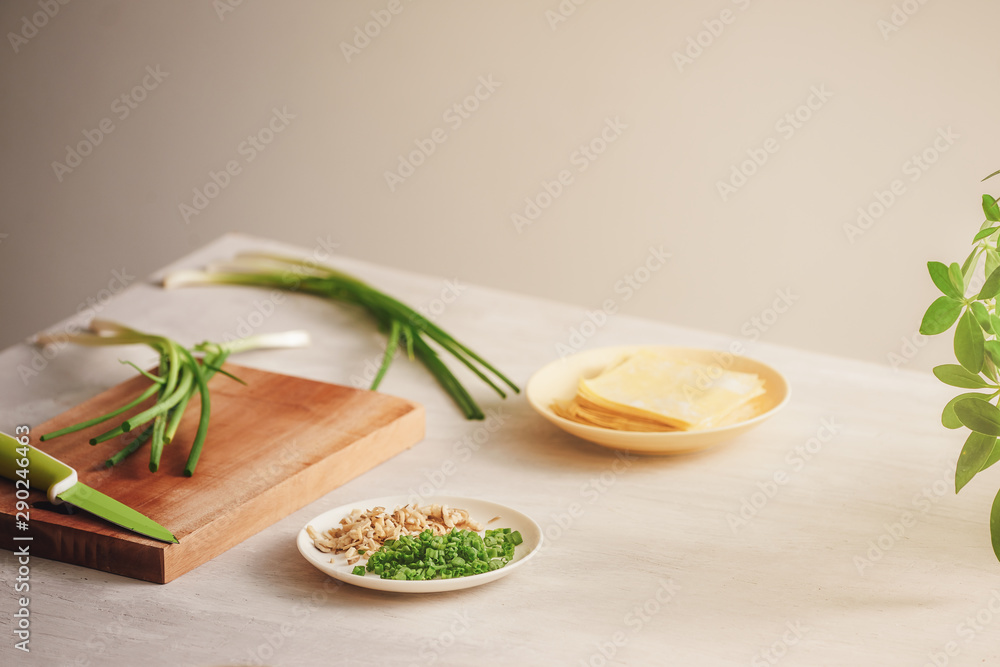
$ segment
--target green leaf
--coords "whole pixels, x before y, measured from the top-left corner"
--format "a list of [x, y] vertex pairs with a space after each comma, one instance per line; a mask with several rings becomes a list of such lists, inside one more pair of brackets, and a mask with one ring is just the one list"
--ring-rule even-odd
[[929, 273], [933, 282], [945, 295], [957, 299], [961, 299], [963, 295], [960, 291], [956, 289], [949, 277], [949, 270], [947, 266], [940, 262], [931, 261], [927, 263]]
[[973, 373], [979, 374], [983, 368], [984, 348], [984, 333], [970, 310], [966, 310], [959, 321], [955, 334], [954, 343], [954, 352], [957, 359], [963, 367]]
[[962, 268], [963, 278], [968, 282], [970, 273], [978, 262], [978, 259], [984, 248], [978, 244], [970, 253], [969, 255], [963, 263]]
[[997, 368], [988, 355], [985, 355], [983, 367], [981, 374], [986, 376], [994, 383], [998, 382]]
[[993, 235], [998, 231], [1000, 231], [1000, 226], [995, 227], [988, 227], [979, 231], [974, 238], [973, 242], [979, 241], [983, 239]]
[[982, 300], [995, 298], [1000, 291], [1000, 266], [989, 273], [981, 289], [977, 298]]
[[1000, 170], [998, 170], [983, 178], [981, 182], [982, 182], [989, 179], [998, 174], [1000, 174]]
[[954, 407], [955, 413], [964, 425], [976, 432], [993, 436], [1000, 436], [1000, 409], [988, 402], [974, 398], [967, 398], [957, 402]]
[[990, 276], [1000, 265], [1000, 254], [994, 248], [987, 248], [985, 251], [986, 258], [984, 263], [985, 275]]
[[961, 269], [958, 263], [953, 263], [948, 266], [948, 272], [949, 278], [953, 286], [957, 289], [960, 296], [964, 296], [965, 290], [965, 284]]
[[954, 354], [961, 365], [972, 373], [979, 374], [983, 367], [985, 340], [983, 332], [969, 308], [961, 317], [956, 328], [954, 340]]
[[949, 401], [943, 410], [941, 420], [944, 427], [951, 429], [956, 429], [960, 428], [964, 425], [954, 412], [954, 407], [957, 402], [964, 399], [970, 399], [988, 401], [991, 395], [971, 392], [959, 394], [959, 395]]
[[1000, 493], [999, 491], [993, 503], [991, 511], [990, 523], [991, 541], [994, 552], [998, 560], [1000, 560]]
[[1000, 341], [996, 340], [991, 340], [984, 343], [984, 351], [989, 358], [995, 365], [1000, 366]]
[[994, 436], [973, 432], [968, 437], [958, 459], [955, 477], [955, 488], [957, 493], [981, 470], [993, 451], [997, 438]]
[[991, 386], [978, 375], [971, 373], [961, 366], [954, 364], [946, 364], [935, 367], [933, 370], [934, 375], [942, 382], [947, 385], [962, 388], [968, 388], [977, 389]]
[[970, 304], [970, 308], [976, 320], [984, 331], [989, 334], [993, 334], [992, 322], [990, 318], [990, 313], [984, 304], [978, 300]]
[[994, 222], [1000, 221], [1000, 207], [994, 197], [988, 194], [983, 194], [982, 201], [983, 210], [986, 216], [987, 220]]
[[999, 460], [1000, 460], [1000, 439], [994, 445], [993, 450], [980, 470], [985, 470], [991, 466]]
[[958, 318], [961, 313], [962, 307], [961, 303], [948, 296], [942, 296], [933, 302], [928, 308], [923, 317], [919, 330], [922, 335], [936, 335], [948, 330]]
[[224, 369], [220, 366], [202, 362], [204, 367], [230, 378], [240, 384], [245, 386], [249, 386], [247, 382], [238, 377], [232, 373]]

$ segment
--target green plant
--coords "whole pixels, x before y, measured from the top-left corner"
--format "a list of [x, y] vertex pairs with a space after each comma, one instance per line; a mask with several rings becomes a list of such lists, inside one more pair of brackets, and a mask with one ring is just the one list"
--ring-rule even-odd
[[[958, 364], [946, 364], [933, 368], [934, 375], [946, 385], [974, 391], [961, 393], [946, 404], [942, 414], [942, 424], [949, 429], [967, 428], [970, 432], [958, 458], [955, 476], [956, 494], [978, 473], [1000, 460], [1000, 406], [1000, 314], [997, 309], [1000, 292], [1000, 251], [998, 247], [1000, 207], [993, 195], [983, 194], [981, 203], [986, 218], [973, 240], [974, 248], [962, 265], [955, 263], [927, 262], [932, 281], [943, 294], [927, 308], [920, 326], [920, 334], [938, 335], [955, 326], [954, 353]], [[990, 523], [992, 548], [1000, 561], [1000, 492], [992, 504]], [[984, 280], [978, 290], [973, 291], [973, 285], [980, 277]], [[1000, 173], [996, 171], [983, 179], [984, 181]]]

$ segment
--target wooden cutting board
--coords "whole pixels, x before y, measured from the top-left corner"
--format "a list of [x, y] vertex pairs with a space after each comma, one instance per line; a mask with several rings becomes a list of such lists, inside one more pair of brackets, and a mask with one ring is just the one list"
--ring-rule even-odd
[[[118, 438], [91, 447], [87, 440], [119, 423], [119, 417], [86, 430], [39, 443], [38, 436], [107, 412], [130, 401], [149, 386], [149, 380], [139, 375], [36, 427], [30, 433], [31, 444], [76, 468], [80, 481], [136, 509], [173, 532], [180, 544], [167, 544], [132, 533], [85, 512], [67, 515], [36, 507], [30, 511], [29, 529], [15, 534], [34, 538], [29, 542], [4, 541], [5, 548], [29, 544], [31, 554], [151, 582], [166, 583], [222, 553], [275, 522], [423, 439], [425, 418], [422, 406], [398, 397], [226, 364], [224, 369], [248, 383], [246, 387], [219, 373], [209, 383], [212, 411], [207, 440], [193, 478], [182, 475], [198, 420], [198, 398], [192, 400], [173, 442], [165, 447], [158, 473], [149, 472], [148, 443], [115, 468], [105, 469], [102, 462], [128, 443]], [[0, 523], [4, 534], [14, 535], [14, 492], [0, 494]], [[45, 494], [32, 490], [31, 503], [45, 500]]]

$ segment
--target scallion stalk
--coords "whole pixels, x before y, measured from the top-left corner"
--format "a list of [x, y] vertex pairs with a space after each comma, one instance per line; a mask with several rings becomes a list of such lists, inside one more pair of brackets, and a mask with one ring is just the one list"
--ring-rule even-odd
[[[121, 345], [144, 344], [158, 352], [160, 357], [159, 374], [144, 371], [131, 362], [122, 362], [134, 366], [151, 384], [139, 396], [111, 412], [41, 436], [41, 441], [75, 432], [107, 421], [156, 396], [153, 404], [121, 422], [116, 426], [90, 439], [90, 444], [97, 444], [122, 435], [142, 425], [148, 425], [128, 445], [105, 461], [106, 466], [116, 466], [146, 442], [150, 442], [150, 471], [157, 472], [164, 447], [173, 440], [184, 412], [195, 394], [199, 395], [201, 408], [198, 426], [184, 471], [187, 476], [193, 475], [207, 436], [210, 413], [210, 400], [207, 382], [217, 372], [243, 382], [221, 367], [231, 353], [267, 347], [299, 347], [309, 344], [308, 334], [298, 331], [275, 334], [263, 334], [225, 343], [203, 342], [189, 349], [164, 336], [146, 334], [111, 321], [93, 320], [88, 331], [64, 335], [43, 335], [36, 337], [35, 344], [42, 345], [58, 342], [71, 342], [84, 345]], [[198, 360], [192, 350], [201, 356]]]
[[356, 304], [365, 309], [388, 338], [381, 364], [370, 387], [373, 391], [380, 385], [399, 345], [404, 345], [410, 358], [416, 358], [428, 369], [468, 419], [483, 419], [485, 415], [471, 395], [440, 358], [438, 349], [451, 355], [502, 397], [507, 397], [500, 383], [517, 393], [519, 389], [514, 383], [479, 355], [412, 308], [358, 279], [336, 269], [307, 260], [268, 253], [242, 253], [230, 262], [209, 266], [205, 271], [181, 270], [166, 276], [163, 285], [168, 288], [196, 285], [238, 285], [279, 289], [309, 294], [325, 299]]

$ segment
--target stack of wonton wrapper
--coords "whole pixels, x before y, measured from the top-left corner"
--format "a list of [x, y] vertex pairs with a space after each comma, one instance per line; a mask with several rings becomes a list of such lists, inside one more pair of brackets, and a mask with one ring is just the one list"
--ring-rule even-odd
[[666, 352], [653, 349], [641, 349], [612, 364], [593, 378], [580, 378], [577, 395], [570, 400], [553, 402], [552, 410], [561, 417], [589, 425], [618, 430], [651, 432], [704, 430], [734, 424], [755, 417], [758, 411], [754, 399], [765, 394], [764, 381], [755, 374], [730, 371], [717, 364], [705, 364], [686, 361]]

